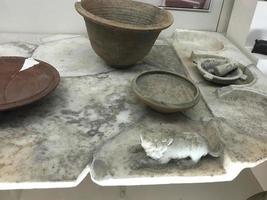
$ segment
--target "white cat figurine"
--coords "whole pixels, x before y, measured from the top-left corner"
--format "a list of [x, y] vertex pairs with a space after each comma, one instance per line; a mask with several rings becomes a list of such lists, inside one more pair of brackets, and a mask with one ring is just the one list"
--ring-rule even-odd
[[[137, 168], [144, 167], [150, 167], [156, 165], [166, 164], [172, 160], [179, 161], [183, 159], [184, 162], [188, 167], [197, 164], [200, 160], [200, 159], [208, 154], [214, 157], [219, 157], [222, 152], [222, 148], [217, 148], [216, 152], [212, 151], [211, 150], [207, 141], [204, 137], [199, 134], [195, 132], [171, 133], [159, 133], [152, 131], [153, 132], [145, 133], [141, 133], [141, 147], [146, 153], [149, 158], [147, 159], [143, 159], [138, 161]], [[135, 149], [139, 152], [141, 150], [139, 145], [139, 150]], [[187, 159], [190, 158], [190, 160]]]

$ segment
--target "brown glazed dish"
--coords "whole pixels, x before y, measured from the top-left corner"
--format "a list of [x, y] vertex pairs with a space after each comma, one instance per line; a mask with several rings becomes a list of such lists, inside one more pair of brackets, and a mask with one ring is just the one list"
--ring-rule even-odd
[[55, 68], [48, 64], [44, 62], [38, 60], [39, 64], [36, 65], [26, 70], [20, 71], [23, 65], [26, 58], [20, 57], [0, 57], [0, 111], [3, 111], [26, 105], [34, 102], [46, 96], [52, 92], [59, 84], [60, 78], [59, 74]]
[[76, 2], [75, 5], [76, 10], [84, 17], [90, 41], [93, 48], [97, 55], [104, 59], [107, 64], [114, 67], [125, 67], [133, 65], [144, 58], [149, 53], [159, 34], [162, 30], [168, 28], [173, 22], [173, 17], [169, 12], [152, 5], [144, 3], [128, 0], [83, 0], [80, 2]]

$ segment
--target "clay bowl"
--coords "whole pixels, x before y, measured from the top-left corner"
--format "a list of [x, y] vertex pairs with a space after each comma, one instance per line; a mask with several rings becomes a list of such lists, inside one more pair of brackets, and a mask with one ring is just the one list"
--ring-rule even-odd
[[75, 5], [76, 10], [83, 16], [86, 24], [88, 34], [92, 47], [98, 56], [99, 56], [110, 66], [121, 68], [133, 65], [144, 58], [149, 53], [159, 34], [162, 30], [168, 28], [173, 22], [172, 16], [169, 12], [149, 4], [127, 0], [83, 0], [80, 2], [76, 2]]
[[159, 112], [164, 113], [172, 113], [186, 110], [196, 105], [199, 101], [200, 97], [200, 93], [198, 87], [192, 82], [188, 79], [178, 74], [166, 71], [149, 71], [143, 73], [139, 75], [133, 80], [132, 85], [133, 90], [139, 99], [147, 105], [153, 109]]

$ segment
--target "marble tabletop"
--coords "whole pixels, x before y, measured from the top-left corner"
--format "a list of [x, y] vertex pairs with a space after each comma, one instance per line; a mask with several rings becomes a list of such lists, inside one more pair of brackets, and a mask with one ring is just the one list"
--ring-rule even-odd
[[[238, 90], [238, 86], [225, 89], [230, 95], [243, 91], [251, 91], [249, 95], [239, 100], [235, 95], [225, 96], [222, 89], [222, 98], [218, 99], [215, 94], [220, 88], [208, 84], [197, 74], [188, 58], [189, 48], [181, 49], [178, 40], [180, 31], [177, 31], [172, 39], [159, 38], [147, 57], [135, 66], [126, 70], [120, 70], [109, 67], [94, 53], [87, 37], [75, 35], [0, 34], [0, 56], [18, 56], [31, 57], [42, 60], [51, 64], [61, 73], [61, 83], [55, 92], [48, 97], [34, 104], [12, 111], [0, 113], [0, 189], [48, 188], [71, 187], [78, 185], [89, 172], [95, 182], [101, 185], [131, 185], [177, 183], [210, 182], [231, 180], [236, 177], [242, 169], [254, 166], [267, 159], [267, 125], [265, 108], [266, 96], [257, 94], [267, 88], [265, 81], [258, 72], [254, 72], [259, 79], [254, 85], [246, 86], [245, 90]], [[207, 136], [210, 141], [218, 137], [225, 146], [224, 156], [218, 159], [204, 158], [197, 167], [187, 170], [179, 169], [174, 165], [170, 164], [159, 169], [133, 169], [131, 163], [145, 155], [141, 154], [134, 154], [128, 149], [139, 142], [140, 131], [150, 128], [163, 132], [170, 128], [177, 131], [197, 131]], [[135, 76], [145, 70], [162, 69], [172, 71], [188, 77], [199, 85], [202, 95], [200, 102], [197, 106], [185, 112], [169, 115], [164, 115], [153, 111], [138, 101], [131, 89], [131, 82]], [[245, 64], [249, 64], [249, 60], [225, 38], [221, 34], [207, 33], [219, 38], [229, 51], [224, 51], [224, 56], [233, 56], [239, 58]], [[252, 106], [244, 111], [247, 102]]]

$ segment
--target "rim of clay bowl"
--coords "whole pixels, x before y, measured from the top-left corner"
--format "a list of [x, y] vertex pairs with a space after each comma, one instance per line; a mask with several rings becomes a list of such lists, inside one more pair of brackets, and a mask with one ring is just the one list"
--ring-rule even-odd
[[115, 28], [120, 29], [136, 31], [142, 31], [142, 30], [146, 31], [161, 30], [165, 29], [169, 27], [173, 24], [174, 20], [172, 15], [169, 11], [165, 10], [153, 5], [146, 3], [134, 1], [129, 1], [136, 4], [141, 4], [145, 6], [160, 10], [162, 13], [166, 15], [167, 19], [162, 21], [161, 23], [157, 23], [152, 25], [136, 25], [123, 23], [111, 20], [106, 19], [102, 17], [100, 17], [88, 11], [82, 7], [82, 3], [84, 0], [80, 1], [82, 2], [76, 2], [75, 4], [75, 8], [78, 13], [85, 18], [94, 22], [98, 24]]
[[[170, 71], [158, 70], [154, 70], [150, 71], [147, 71], [140, 74], [136, 76], [132, 82], [132, 87], [134, 92], [137, 96], [139, 98], [147, 105], [153, 109], [154, 109], [160, 112], [166, 113], [170, 113], [182, 111], [186, 110], [193, 107], [194, 106], [199, 102], [200, 98], [200, 92], [198, 87], [192, 81], [185, 77], [176, 73]], [[185, 82], [189, 83], [193, 89], [195, 94], [194, 93], [194, 98], [190, 101], [182, 103], [174, 104], [159, 102], [150, 97], [145, 97], [140, 90], [137, 82], [139, 78], [147, 75], [151, 75], [152, 74], [163, 74], [176, 77], [183, 80]]]
[[[31, 96], [15, 101], [5, 102], [7, 103], [0, 104], [0, 111], [12, 110], [13, 109], [31, 104], [42, 99], [50, 94], [56, 89], [60, 82], [60, 76], [58, 71], [51, 65], [43, 61], [36, 59], [35, 60], [39, 62], [39, 64], [31, 68], [38, 67], [38, 66], [51, 72], [51, 76], [53, 76], [53, 81], [50, 82], [43, 90], [36, 93]], [[27, 58], [28, 57], [10, 56], [0, 56], [0, 62], [4, 62], [8, 65], [9, 62], [21, 62], [23, 63]], [[21, 70], [22, 65], [18, 66], [17, 70]], [[19, 74], [19, 71], [15, 72]], [[14, 79], [14, 75], [13, 73], [13, 77]], [[30, 67], [29, 69], [26, 70], [30, 70]]]
[[[239, 68], [235, 70], [237, 70], [237, 74], [235, 76], [229, 77], [220, 77], [213, 74], [209, 72], [202, 67], [203, 62], [207, 61], [208, 60], [217, 59], [215, 58], [202, 58], [197, 61], [197, 67], [200, 72], [206, 80], [216, 83], [220, 84], [229, 84], [230, 82], [232, 83], [240, 79], [244, 74], [242, 70]], [[223, 57], [218, 57], [218, 59], [223, 59], [229, 62], [230, 62], [230, 59]], [[238, 63], [238, 65], [243, 65], [240, 63]], [[225, 83], [224, 82], [225, 80]]]

